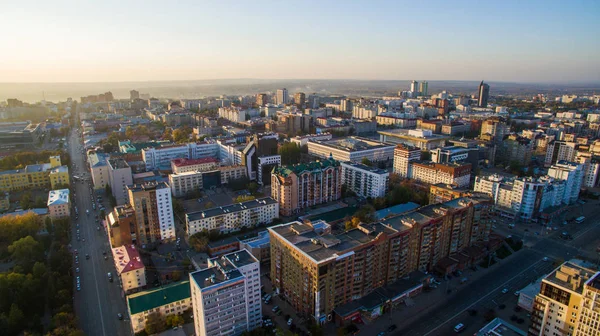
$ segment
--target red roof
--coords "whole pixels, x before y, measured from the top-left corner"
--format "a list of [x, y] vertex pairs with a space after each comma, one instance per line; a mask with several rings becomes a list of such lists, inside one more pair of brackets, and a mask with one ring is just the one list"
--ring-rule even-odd
[[209, 158], [194, 159], [190, 159], [180, 158], [172, 160], [172, 164], [173, 164], [177, 167], [187, 166], [191, 165], [207, 163], [218, 163], [218, 159], [211, 157], [207, 157]]
[[132, 271], [138, 269], [144, 268], [144, 265], [141, 260], [139, 253], [135, 247], [134, 245], [124, 245], [125, 249], [129, 258], [129, 262], [127, 264], [121, 271], [121, 273]]

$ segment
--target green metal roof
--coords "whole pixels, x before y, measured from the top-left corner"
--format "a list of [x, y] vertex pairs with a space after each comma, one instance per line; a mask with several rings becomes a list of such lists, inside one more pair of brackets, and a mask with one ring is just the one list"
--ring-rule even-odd
[[163, 287], [147, 291], [136, 293], [128, 296], [127, 299], [130, 315], [132, 315], [175, 302], [192, 297], [191, 296], [190, 285], [189, 280], [186, 280], [168, 285]]
[[336, 167], [340, 165], [340, 163], [333, 159], [322, 159], [324, 160], [315, 161], [293, 165], [283, 166], [274, 168], [273, 173], [279, 175], [286, 176], [286, 177], [292, 173], [298, 175], [305, 171], [322, 170], [329, 167]]

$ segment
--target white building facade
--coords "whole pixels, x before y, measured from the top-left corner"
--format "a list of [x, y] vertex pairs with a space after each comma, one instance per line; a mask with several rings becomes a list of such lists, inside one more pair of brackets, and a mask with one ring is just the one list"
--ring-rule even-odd
[[387, 170], [366, 166], [362, 164], [347, 162], [341, 162], [342, 172], [342, 184], [346, 185], [348, 189], [354, 191], [358, 196], [374, 198], [384, 197], [389, 189], [389, 173]]
[[226, 206], [212, 208], [197, 212], [189, 213], [185, 214], [187, 232], [190, 236], [204, 230], [218, 230], [219, 232], [226, 233], [238, 231], [243, 227], [249, 227], [271, 223], [274, 219], [279, 217], [279, 203], [272, 198], [268, 197], [230, 205]]

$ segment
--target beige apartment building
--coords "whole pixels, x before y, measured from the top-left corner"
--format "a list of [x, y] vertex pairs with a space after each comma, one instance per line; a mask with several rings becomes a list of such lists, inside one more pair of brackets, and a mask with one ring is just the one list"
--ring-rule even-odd
[[[547, 336], [598, 335], [598, 310], [594, 292], [599, 291], [594, 286], [594, 280], [590, 284], [589, 280], [596, 277], [597, 271], [584, 267], [572, 262], [565, 262], [542, 280], [540, 291], [534, 301], [530, 327], [528, 332], [529, 336]], [[576, 331], [578, 323], [582, 325], [577, 333]], [[588, 296], [584, 301], [584, 290]], [[582, 318], [582, 312], [586, 312], [586, 316]], [[592, 319], [591, 328], [588, 322]], [[596, 333], [592, 332], [595, 327]]]
[[309, 223], [293, 222], [269, 227], [271, 250], [271, 277], [274, 288], [296, 311], [312, 316], [318, 321], [331, 314], [336, 307], [367, 295], [377, 288], [391, 284], [414, 271], [432, 271], [443, 259], [457, 254], [476, 243], [488, 240], [491, 228], [489, 213], [493, 205], [489, 197], [460, 198], [444, 203], [426, 206], [411, 212], [370, 224], [361, 224], [357, 228], [335, 235], [331, 233], [330, 226], [321, 222]]

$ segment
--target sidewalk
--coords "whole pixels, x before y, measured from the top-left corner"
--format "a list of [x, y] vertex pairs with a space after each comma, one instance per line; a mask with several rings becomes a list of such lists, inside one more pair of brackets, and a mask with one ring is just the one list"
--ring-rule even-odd
[[[391, 324], [395, 324], [399, 331], [417, 319], [419, 315], [425, 314], [437, 307], [444, 305], [447, 301], [452, 300], [457, 293], [459, 289], [466, 287], [471, 283], [478, 280], [483, 276], [494, 270], [498, 265], [507, 263], [515, 255], [521, 251], [517, 251], [506, 258], [498, 261], [493, 265], [488, 268], [480, 268], [476, 271], [469, 269], [465, 270], [460, 277], [453, 277], [449, 280], [435, 278], [442, 283], [430, 292], [423, 292], [411, 299], [411, 306], [407, 307], [405, 304], [401, 304], [394, 308], [390, 319], [390, 314], [386, 313], [377, 319], [358, 326], [360, 330], [359, 335], [364, 336], [376, 335], [382, 331], [386, 331]], [[460, 285], [460, 280], [465, 277], [469, 280], [465, 283]], [[333, 324], [329, 324], [326, 331], [330, 331], [328, 327]], [[447, 290], [452, 290], [448, 294]]]

